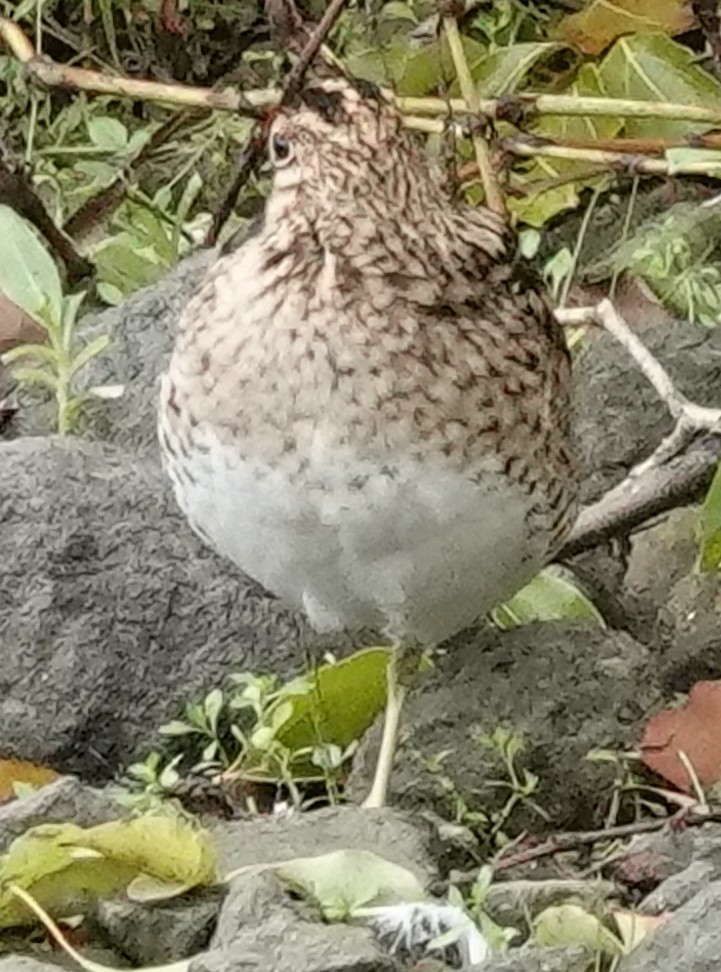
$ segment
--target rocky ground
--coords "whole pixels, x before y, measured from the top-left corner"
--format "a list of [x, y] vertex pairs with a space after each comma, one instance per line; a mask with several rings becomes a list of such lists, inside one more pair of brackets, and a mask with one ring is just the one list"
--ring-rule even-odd
[[[202, 273], [207, 254], [182, 263], [163, 283], [82, 324], [84, 338], [110, 333], [114, 344], [88, 368], [87, 384], [124, 383], [123, 397], [94, 406], [80, 437], [65, 442], [50, 434], [52, 409], [21, 397], [19, 411], [5, 425], [0, 442], [0, 638], [6, 650], [0, 681], [0, 756], [29, 758], [84, 780], [64, 779], [36, 795], [0, 808], [0, 848], [33, 823], [70, 820], [88, 824], [118, 816], [118, 807], [87, 785], [100, 786], [147, 750], [154, 729], [231, 672], [274, 670], [287, 677], [300, 669], [308, 647], [319, 648], [301, 619], [201, 545], [176, 510], [160, 470], [155, 442], [156, 379], [170, 345], [176, 315]], [[634, 535], [626, 563], [604, 550], [581, 556], [572, 564], [608, 624], [547, 623], [504, 633], [484, 627], [455, 639], [409, 705], [393, 795], [394, 809], [373, 815], [348, 806], [284, 820], [212, 821], [227, 871], [244, 864], [363, 846], [411, 869], [430, 886], [474, 861], [474, 852], [452, 845], [429, 813], [449, 814], [448, 797], [427, 764], [448, 749], [444, 772], [468, 802], [492, 808], [503, 798], [487, 784], [497, 769], [475, 741], [478, 733], [508, 724], [528, 740], [522, 764], [540, 778], [535, 798], [546, 818], [523, 810], [515, 824], [536, 833], [601, 825], [616, 767], [585, 759], [591, 749], [623, 750], [637, 742], [650, 713], [702, 678], [721, 677], [717, 577], [693, 575], [695, 518], [681, 509]], [[101, 905], [95, 919], [98, 938], [115, 956], [109, 964], [155, 964], [195, 955], [190, 972], [228, 972], [247, 968], [357, 972], [401, 968], [366, 929], [321, 924], [266, 874], [238, 879], [226, 891], [149, 909], [116, 902]], [[651, 879], [633, 888], [624, 869], [604, 873], [604, 895], [632, 896], [642, 911], [672, 911], [671, 917], [620, 964], [619, 972], [700, 972], [717, 968], [721, 947], [716, 916], [721, 896], [721, 826], [711, 825], [641, 838], [623, 853], [652, 859]], [[585, 449], [587, 502], [608, 489], [670, 429], [670, 418], [623, 351], [603, 334], [588, 343], [577, 368], [580, 429]], [[716, 405], [721, 381], [721, 335], [655, 316], [646, 305], [636, 326], [689, 398]], [[519, 949], [482, 967], [493, 972], [570, 972], [588, 967], [586, 953]], [[505, 872], [498, 886], [528, 918], [527, 882], [564, 881], [568, 875], [539, 868], [520, 875]], [[2, 972], [48, 972], [48, 958], [0, 958]], [[373, 732], [349, 786], [351, 796], [365, 789]]]

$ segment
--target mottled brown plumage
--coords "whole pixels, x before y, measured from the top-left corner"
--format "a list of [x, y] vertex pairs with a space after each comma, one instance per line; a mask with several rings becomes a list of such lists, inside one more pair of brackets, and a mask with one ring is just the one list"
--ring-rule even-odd
[[380, 627], [400, 645], [438, 644], [526, 583], [560, 544], [575, 515], [576, 487], [569, 403], [570, 365], [562, 334], [535, 280], [513, 262], [513, 240], [501, 218], [487, 210], [449, 203], [395, 109], [341, 81], [306, 88], [295, 105], [279, 112], [269, 129], [269, 155], [276, 171], [262, 226], [239, 250], [220, 259], [184, 314], [161, 396], [160, 437], [165, 461], [180, 503], [197, 531], [242, 569], [307, 613], [318, 629]]

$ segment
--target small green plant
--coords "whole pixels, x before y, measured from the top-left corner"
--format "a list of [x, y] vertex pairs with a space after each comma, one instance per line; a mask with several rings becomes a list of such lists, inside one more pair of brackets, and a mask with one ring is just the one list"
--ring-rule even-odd
[[[162, 726], [159, 731], [171, 746], [165, 764], [153, 754], [143, 763], [134, 765], [127, 774], [132, 784], [158, 796], [179, 780], [181, 767], [192, 774], [213, 775], [283, 786], [296, 807], [304, 803], [306, 784], [321, 784], [330, 803], [340, 802], [342, 780], [359, 740], [385, 705], [385, 677], [388, 653], [386, 648], [365, 649], [339, 662], [332, 661], [299, 678], [284, 683], [276, 676], [245, 672], [231, 676], [226, 690], [212, 689], [201, 702], [186, 704], [181, 717]], [[348, 702], [352, 688], [353, 702]]]
[[488, 864], [480, 868], [475, 881], [469, 890], [464, 901], [457, 888], [451, 887], [449, 895], [449, 903], [464, 907], [466, 911], [480, 930], [491, 949], [495, 953], [505, 953], [510, 945], [520, 934], [518, 930], [512, 927], [505, 927], [498, 924], [490, 917], [486, 909], [489, 890], [493, 880], [493, 868]]
[[646, 223], [628, 240], [619, 244], [609, 257], [602, 259], [596, 266], [612, 268], [615, 274], [625, 270], [642, 278], [664, 303], [691, 322], [713, 327], [721, 321], [721, 261], [718, 243], [719, 226], [721, 218], [721, 201], [717, 199], [706, 205], [679, 203], [660, 217]]
[[23, 384], [40, 386], [50, 391], [55, 400], [57, 409], [57, 431], [63, 436], [71, 432], [82, 409], [92, 397], [114, 397], [123, 390], [111, 385], [82, 391], [78, 384], [78, 376], [89, 361], [107, 348], [110, 338], [104, 335], [82, 345], [76, 337], [76, 322], [85, 294], [64, 295], [56, 266], [31, 227], [9, 207], [0, 207], [0, 292], [40, 324], [47, 334], [47, 342], [42, 344], [22, 344], [3, 355], [3, 362], [14, 366], [15, 377]]
[[426, 762], [426, 769], [433, 774], [449, 802], [453, 821], [468, 827], [476, 833], [482, 843], [493, 850], [508, 842], [504, 831], [519, 805], [527, 806], [545, 821], [549, 816], [533, 798], [533, 794], [537, 791], [540, 781], [536, 775], [518, 766], [518, 757], [522, 754], [524, 747], [523, 737], [518, 733], [502, 727], [498, 727], [491, 732], [475, 734], [474, 741], [504, 766], [504, 778], [486, 780], [484, 786], [507, 793], [505, 800], [499, 809], [493, 810], [477, 804], [461, 792], [455, 780], [443, 769], [454, 753], [450, 750], [445, 751]]
[[655, 816], [661, 815], [665, 816], [667, 812], [663, 804], [663, 794], [657, 789], [643, 782], [636, 770], [640, 761], [640, 753], [633, 751], [621, 752], [605, 749], [594, 749], [584, 757], [591, 762], [609, 764], [614, 770], [614, 777], [611, 786], [608, 805], [604, 820], [604, 827], [613, 827], [620, 818], [638, 820], [650, 815]]

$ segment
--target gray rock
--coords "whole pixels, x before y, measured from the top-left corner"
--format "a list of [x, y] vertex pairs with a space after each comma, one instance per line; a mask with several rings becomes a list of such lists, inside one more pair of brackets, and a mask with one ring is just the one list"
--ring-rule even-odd
[[42, 961], [29, 956], [17, 955], [0, 956], [0, 972], [58, 972], [58, 964]]
[[495, 881], [488, 889], [484, 903], [484, 910], [497, 923], [504, 926], [523, 928], [545, 908], [565, 903], [579, 904], [592, 911], [599, 905], [615, 895], [616, 889], [613, 883], [599, 880], [552, 879], [548, 880], [529, 880]]
[[[582, 493], [585, 503], [593, 500], [619, 481], [630, 467], [645, 457], [673, 427], [673, 421], [646, 379], [623, 349], [608, 335], [604, 333], [589, 341], [576, 366], [576, 393], [579, 436], [583, 446], [585, 474]], [[641, 337], [649, 349], [667, 369], [681, 391], [697, 403], [718, 406], [721, 383], [721, 330], [693, 326], [678, 320], [666, 326], [645, 330]]]
[[628, 887], [636, 889], [655, 889], [671, 878], [684, 872], [693, 865], [700, 863], [711, 868], [715, 879], [721, 880], [721, 824], [707, 822], [704, 826], [674, 829], [670, 827], [658, 832], [637, 837], [624, 855], [615, 861], [611, 868], [614, 878]]
[[14, 800], [0, 807], [0, 853], [4, 852], [12, 841], [34, 825], [55, 823], [73, 823], [83, 827], [91, 827], [125, 816], [126, 812], [102, 792], [81, 784], [76, 778], [66, 777], [57, 780], [25, 798]]
[[635, 950], [620, 962], [618, 972], [718, 972], [721, 955], [721, 924], [718, 919], [721, 908], [721, 880], [709, 885], [671, 916], [668, 920], [646, 936]]
[[647, 601], [657, 612], [659, 607], [666, 604], [676, 584], [691, 572], [698, 555], [697, 533], [698, 525], [698, 512], [696, 508], [687, 507], [673, 511], [634, 535], [632, 540], [625, 580], [626, 591], [642, 600]]
[[721, 879], [721, 860], [715, 863], [710, 860], [695, 860], [682, 871], [669, 877], [658, 886], [652, 893], [645, 897], [641, 904], [640, 909], [643, 913], [651, 915], [658, 915], [668, 911], [675, 911], [689, 901], [710, 883]]
[[589, 953], [582, 948], [545, 948], [529, 947], [511, 951], [507, 956], [501, 957], [494, 956], [486, 960], [482, 965], [475, 968], [472, 972], [589, 972]]
[[[93, 359], [80, 375], [79, 388], [110, 384], [125, 385], [124, 394], [119, 399], [98, 401], [86, 410], [78, 431], [87, 439], [102, 439], [133, 450], [137, 449], [156, 454], [156, 428], [155, 403], [159, 389], [158, 378], [171, 349], [177, 321], [183, 308], [199, 285], [213, 256], [212, 252], [203, 250], [182, 261], [162, 281], [135, 294], [121, 306], [90, 314], [81, 320], [76, 331], [79, 342], [88, 343], [101, 336], [110, 336], [111, 343], [105, 352]], [[37, 389], [20, 391], [21, 410], [13, 420], [9, 431], [13, 437], [49, 434], [55, 427], [54, 405], [39, 399]]]
[[210, 945], [210, 950], [223, 950], [231, 947], [238, 936], [250, 930], [262, 928], [282, 915], [287, 922], [293, 923], [299, 920], [318, 921], [320, 917], [304, 902], [291, 900], [283, 883], [269, 870], [239, 876], [231, 881]]
[[291, 901], [278, 881], [269, 874], [245, 875], [231, 883], [231, 888], [223, 906], [219, 923], [209, 951], [191, 961], [189, 972], [245, 972], [246, 968], [273, 972], [395, 972], [397, 966], [393, 959], [384, 953], [366, 929], [338, 924], [323, 924], [304, 905]]
[[420, 818], [391, 808], [368, 810], [355, 806], [325, 809], [284, 819], [266, 817], [244, 820], [208, 822], [217, 847], [220, 871], [225, 874], [249, 865], [278, 862], [300, 857], [310, 857], [339, 850], [370, 850], [387, 860], [411, 871], [425, 885], [437, 875], [438, 840], [431, 825]]
[[271, 669], [287, 675], [303, 666], [303, 622], [282, 609], [278, 602], [197, 541], [178, 513], [155, 461], [133, 460], [113, 446], [39, 438], [0, 443], [0, 532], [7, 555], [0, 559], [0, 604], [12, 606], [0, 612], [0, 643], [13, 646], [4, 661], [0, 699], [0, 751], [44, 763], [92, 781], [108, 778], [142, 746], [147, 748], [155, 728], [177, 714], [184, 702], [221, 683], [230, 672]]
[[721, 574], [690, 572], [675, 584], [659, 613], [660, 639], [663, 645], [662, 687], [666, 697], [672, 697], [674, 693], [687, 692], [697, 681], [718, 678], [721, 673], [721, 642], [718, 636], [718, 605], [721, 592]]
[[216, 925], [222, 904], [222, 893], [211, 890], [190, 894], [181, 898], [146, 905], [124, 900], [99, 901], [93, 917], [93, 924], [104, 940], [116, 951], [130, 959], [135, 966], [147, 966], [175, 962], [195, 955], [207, 948]]
[[[627, 635], [586, 624], [545, 623], [502, 633], [487, 630], [458, 638], [438, 660], [436, 668], [409, 699], [403, 729], [403, 740], [392, 781], [392, 803], [411, 809], [426, 804], [447, 815], [453, 799], [427, 765], [449, 749], [440, 771], [472, 807], [499, 812], [508, 798], [508, 790], [494, 784], [509, 777], [500, 760], [478, 742], [478, 736], [500, 727], [510, 728], [525, 740], [525, 749], [516, 763], [539, 777], [538, 788], [532, 798], [546, 814], [546, 821], [527, 803], [519, 805], [506, 829], [511, 834], [527, 829], [537, 834], [545, 828], [589, 829], [600, 824], [604, 804], [610, 793], [613, 771], [609, 764], [587, 761], [588, 752], [599, 747], [622, 748], [634, 741], [657, 694], [650, 653]], [[350, 789], [356, 797], [366, 792], [375, 761], [379, 732], [374, 726], [355, 766]]]

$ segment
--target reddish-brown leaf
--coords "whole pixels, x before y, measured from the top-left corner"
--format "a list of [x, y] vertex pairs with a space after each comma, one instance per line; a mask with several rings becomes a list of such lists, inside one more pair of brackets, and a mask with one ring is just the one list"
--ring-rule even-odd
[[611, 0], [589, 0], [585, 8], [577, 13], [569, 14], [561, 20], [555, 33], [557, 38], [575, 46], [585, 53], [594, 56], [599, 54], [619, 37], [625, 34], [650, 33], [662, 31], [672, 35], [686, 30], [693, 24], [694, 16], [686, 0]]
[[682, 707], [663, 711], [650, 720], [641, 743], [642, 759], [648, 767], [682, 791], [689, 792], [693, 789], [689, 774], [679, 753], [684, 753], [703, 787], [710, 787], [721, 780], [721, 680], [699, 682], [692, 688], [687, 701]]
[[0, 355], [16, 346], [25, 343], [41, 343], [45, 341], [46, 334], [42, 327], [0, 292]]

